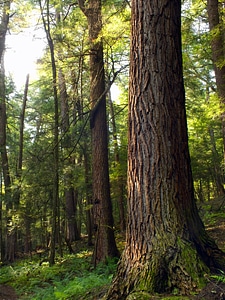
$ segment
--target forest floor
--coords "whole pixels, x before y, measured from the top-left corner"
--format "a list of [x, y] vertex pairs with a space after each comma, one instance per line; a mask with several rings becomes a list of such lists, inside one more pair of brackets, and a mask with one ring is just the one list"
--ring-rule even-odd
[[[199, 211], [201, 216], [203, 220], [208, 233], [215, 241], [219, 248], [225, 252], [225, 198], [222, 197], [199, 206]], [[202, 289], [200, 293], [191, 299], [212, 300], [225, 300], [225, 282], [221, 281], [217, 279], [211, 280], [213, 279], [209, 280], [208, 284]]]
[[17, 300], [18, 298], [15, 291], [12, 287], [5, 285], [0, 285], [0, 300]]
[[[222, 198], [203, 205], [200, 208], [200, 214], [205, 224], [207, 230], [209, 234], [216, 242], [220, 249], [225, 250], [225, 199]], [[148, 300], [178, 299], [177, 300], [189, 299], [198, 300], [225, 300], [225, 288], [224, 275], [222, 280], [210, 278], [208, 283], [201, 291], [198, 295], [193, 296], [189, 297], [176, 296], [172, 295], [165, 295], [162, 297], [158, 296], [152, 297]], [[17, 295], [16, 291], [10, 286], [6, 284], [0, 284], [0, 300], [18, 300], [20, 299]], [[96, 295], [92, 295], [92, 299], [100, 300], [102, 296], [106, 291], [106, 287], [103, 286], [102, 291]], [[91, 295], [89, 295], [88, 298], [89, 300]], [[79, 298], [75, 300], [80, 300]]]

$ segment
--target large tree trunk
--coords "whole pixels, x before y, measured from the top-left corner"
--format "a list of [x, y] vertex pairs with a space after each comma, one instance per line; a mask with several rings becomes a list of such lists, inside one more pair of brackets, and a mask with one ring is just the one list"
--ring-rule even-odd
[[109, 179], [108, 156], [108, 144], [106, 112], [106, 100], [105, 79], [103, 55], [103, 44], [99, 36], [102, 28], [101, 9], [101, 0], [90, 0], [86, 2], [81, 0], [79, 3], [81, 8], [87, 17], [89, 29], [90, 53], [90, 91], [91, 113], [90, 121], [91, 125], [92, 149], [92, 159], [93, 209], [95, 238], [95, 246], [93, 258], [93, 261], [95, 265], [101, 261], [103, 261], [108, 257], [118, 256], [118, 251], [116, 245], [114, 234], [112, 208], [110, 193]]
[[224, 255], [207, 235], [198, 213], [194, 199], [192, 175], [190, 164], [185, 107], [185, 100], [182, 69], [181, 38], [181, 1], [156, 0], [146, 1], [132, 0], [132, 34], [130, 72], [129, 118], [128, 171], [128, 219], [126, 245], [118, 269], [117, 275], [108, 294], [106, 299], [126, 299], [127, 295], [139, 291], [153, 293], [171, 292], [177, 290], [184, 294], [188, 294], [198, 288], [209, 268], [214, 270], [225, 269]]

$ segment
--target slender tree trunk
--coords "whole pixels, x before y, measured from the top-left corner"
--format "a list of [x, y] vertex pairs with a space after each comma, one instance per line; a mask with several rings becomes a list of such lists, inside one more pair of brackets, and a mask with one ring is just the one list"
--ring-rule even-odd
[[[68, 244], [72, 242], [80, 239], [80, 233], [78, 229], [77, 222], [77, 217], [76, 213], [77, 209], [77, 198], [78, 196], [76, 191], [73, 186], [73, 178], [71, 170], [68, 166], [74, 165], [74, 158], [68, 157], [64, 162], [64, 166], [66, 173], [64, 174], [65, 192], [64, 191], [65, 199], [66, 212], [67, 226], [66, 239]], [[68, 95], [66, 90], [66, 86], [64, 74], [63, 74], [61, 69], [59, 69], [58, 75], [59, 89], [60, 95], [61, 111], [62, 125], [61, 125], [63, 136], [62, 142], [62, 146], [65, 151], [71, 148], [71, 134], [69, 131], [70, 127], [69, 114]]]
[[59, 112], [58, 105], [57, 82], [57, 72], [55, 59], [54, 44], [51, 34], [50, 25], [50, 20], [49, 1], [46, 2], [46, 20], [42, 5], [41, 0], [39, 2], [42, 18], [43, 24], [47, 39], [50, 52], [51, 59], [52, 75], [52, 82], [54, 101], [54, 142], [53, 155], [54, 159], [53, 182], [53, 186], [52, 209], [52, 229], [50, 249], [50, 253], [49, 262], [52, 266], [55, 262], [55, 250], [56, 242], [58, 239], [59, 245], [59, 250], [62, 256], [61, 242], [60, 227], [60, 216], [59, 193]]
[[[89, 138], [90, 134], [90, 130], [86, 125], [83, 132], [84, 139], [82, 151], [83, 155], [84, 172], [85, 182], [86, 208], [85, 206], [86, 214], [86, 224], [88, 239], [88, 243], [87, 241], [88, 246], [93, 246], [93, 221], [92, 198], [92, 190], [91, 167], [91, 157], [90, 142]], [[82, 54], [79, 59], [79, 74], [77, 78], [73, 78], [74, 90], [75, 95], [81, 95], [76, 98], [79, 99], [76, 104], [76, 109], [78, 112], [78, 116], [84, 125], [86, 121], [84, 117], [84, 91], [86, 96], [84, 85], [84, 73], [85, 75], [84, 68], [84, 57]], [[84, 41], [82, 41], [82, 47], [81, 54], [84, 50]], [[80, 88], [78, 93], [78, 83], [80, 80]]]
[[78, 228], [77, 219], [77, 207], [78, 197], [78, 193], [72, 186], [69, 190], [68, 187], [66, 191], [65, 190], [66, 208], [67, 228], [67, 233], [66, 237], [67, 241], [72, 242], [80, 239], [80, 232]]
[[23, 102], [21, 111], [20, 116], [20, 120], [19, 139], [19, 152], [18, 159], [17, 174], [17, 179], [19, 183], [17, 189], [14, 193], [15, 193], [13, 199], [14, 197], [14, 202], [17, 206], [19, 204], [20, 198], [21, 179], [22, 173], [23, 159], [23, 155], [24, 135], [24, 124], [26, 107], [28, 91], [29, 83], [29, 73], [26, 78], [25, 88], [24, 89]]
[[219, 8], [219, 0], [207, 0], [207, 8], [208, 16], [210, 31], [212, 32], [216, 30], [216, 34], [211, 35], [213, 36], [211, 43], [212, 53], [212, 57], [214, 68], [218, 95], [220, 99], [223, 112], [221, 116], [222, 122], [223, 148], [224, 154], [224, 162], [225, 160], [225, 67], [223, 62], [225, 53], [224, 50], [224, 45], [225, 41], [224, 36], [224, 27], [222, 18], [221, 13], [222, 8]]
[[218, 152], [216, 146], [214, 132], [212, 128], [209, 128], [209, 132], [211, 144], [212, 154], [213, 167], [214, 171], [214, 178], [216, 185], [217, 191], [217, 195], [220, 196], [225, 194], [225, 189], [224, 191], [222, 172], [221, 167], [221, 163]]
[[5, 94], [5, 78], [4, 61], [5, 41], [6, 37], [6, 33], [8, 28], [9, 16], [10, 2], [5, 2], [4, 8], [3, 9], [3, 13], [1, 17], [0, 32], [0, 88], [1, 86], [0, 93], [0, 126], [0, 144], [1, 148], [4, 144], [5, 146], [6, 136], [6, 115]]
[[225, 261], [224, 254], [208, 236], [199, 215], [194, 198], [194, 192], [188, 145], [188, 141], [182, 68], [181, 35], [181, 1], [157, 0], [146, 1], [132, 0], [132, 32], [130, 68], [129, 113], [128, 170], [128, 219], [126, 245], [112, 286], [106, 298], [111, 299], [126, 299], [127, 295], [139, 292], [139, 298], [146, 293], [167, 293], [176, 290], [183, 294], [188, 294], [198, 288], [209, 268], [214, 271], [225, 270]]
[[3, 196], [3, 190], [2, 177], [2, 173], [0, 173], [0, 261], [1, 263], [4, 259], [5, 250], [4, 245], [5, 244], [3, 236], [4, 229], [3, 224], [3, 208], [2, 204]]
[[8, 27], [9, 19], [10, 1], [6, 1], [4, 4], [3, 10], [1, 18], [0, 31], [0, 143], [1, 159], [3, 174], [5, 190], [5, 198], [7, 207], [10, 208], [12, 207], [11, 194], [10, 190], [11, 182], [9, 171], [8, 157], [6, 147], [6, 127], [7, 119], [6, 115], [5, 82], [5, 77], [4, 60], [5, 42], [6, 34]]
[[[117, 195], [119, 211], [120, 229], [121, 232], [124, 232], [126, 228], [125, 212], [124, 205], [124, 189], [125, 191], [124, 183], [124, 179], [120, 171], [119, 172], [117, 176]], [[113, 140], [114, 144], [114, 158], [115, 164], [119, 169], [120, 163], [120, 159], [118, 142], [117, 135], [116, 122], [115, 118], [113, 102], [111, 98], [111, 94], [109, 91], [109, 102], [110, 112], [112, 123]]]
[[7, 236], [6, 251], [6, 255], [5, 260], [7, 260], [9, 262], [14, 262], [15, 258], [16, 249], [17, 243], [17, 227], [15, 226], [9, 231], [7, 231]]
[[20, 128], [19, 145], [19, 150], [18, 167], [18, 173], [20, 176], [22, 171], [23, 157], [23, 153], [24, 135], [24, 126], [25, 114], [27, 99], [29, 83], [29, 75], [28, 73], [26, 80], [24, 92], [23, 98], [23, 102], [20, 117]]
[[91, 178], [90, 170], [91, 172], [90, 161], [90, 156], [87, 151], [86, 143], [85, 142], [84, 151], [84, 159], [85, 177], [85, 185], [87, 204], [86, 208], [87, 224], [88, 243], [89, 247], [93, 245], [92, 239], [93, 229], [93, 220], [92, 215], [93, 217], [92, 210], [92, 203], [91, 198], [92, 200], [91, 194], [92, 190], [91, 181], [90, 176]]
[[95, 245], [93, 259], [94, 265], [98, 264], [100, 261], [104, 261], [108, 257], [118, 256], [118, 252], [114, 236], [112, 208], [110, 193], [108, 159], [108, 138], [106, 114], [106, 100], [105, 79], [103, 55], [103, 44], [99, 36], [102, 28], [101, 5], [101, 0], [89, 0], [88, 2], [80, 0], [79, 4], [86, 16], [88, 21], [89, 30], [90, 52], [90, 90], [91, 112], [90, 120], [92, 141], [92, 162], [93, 208], [95, 239]]
[[[6, 107], [5, 82], [4, 58], [5, 44], [5, 40], [8, 27], [9, 19], [10, 5], [10, 1], [7, 1], [2, 4], [2, 11], [0, 29], [0, 143], [1, 161], [2, 171], [4, 182], [4, 187], [5, 193], [4, 198], [6, 205], [6, 210], [7, 214], [5, 222], [6, 226], [12, 223], [12, 218], [10, 212], [13, 207], [13, 203], [11, 195], [11, 181], [9, 169], [8, 157], [6, 143], [6, 126], [7, 122]], [[13, 244], [17, 241], [13, 238], [14, 232], [13, 224], [10, 228], [6, 227], [5, 253], [4, 259], [7, 261], [13, 261], [15, 256], [15, 244]], [[0, 200], [3, 201], [3, 199]]]
[[27, 211], [24, 219], [25, 225], [25, 234], [24, 251], [26, 253], [31, 253], [32, 249], [32, 243], [31, 230], [31, 226], [32, 220], [30, 216], [30, 211], [27, 206]]

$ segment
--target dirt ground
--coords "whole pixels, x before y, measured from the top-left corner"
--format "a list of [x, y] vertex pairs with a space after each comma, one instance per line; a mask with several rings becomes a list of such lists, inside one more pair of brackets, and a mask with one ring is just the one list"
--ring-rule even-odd
[[211, 283], [207, 284], [205, 288], [196, 296], [192, 299], [211, 300], [225, 300], [225, 283], [220, 282], [209, 282]]
[[18, 298], [16, 294], [16, 293], [12, 287], [5, 285], [0, 285], [0, 300], [17, 300]]
[[[209, 283], [204, 287], [198, 295], [190, 297], [190, 299], [195, 300], [225, 300], [225, 282], [219, 282], [209, 279]], [[221, 220], [217, 220], [215, 224], [210, 226], [206, 226], [207, 232], [208, 230], [209, 235], [213, 237], [220, 249], [221, 249], [225, 251], [225, 220], [223, 219], [219, 219]], [[17, 300], [19, 299], [15, 291], [12, 287], [5, 285], [1, 285], [0, 283], [0, 300]], [[165, 295], [164, 298], [165, 300]]]

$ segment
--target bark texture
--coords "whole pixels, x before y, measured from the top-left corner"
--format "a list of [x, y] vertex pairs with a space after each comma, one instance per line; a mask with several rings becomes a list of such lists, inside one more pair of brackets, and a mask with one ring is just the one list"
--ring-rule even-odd
[[182, 294], [188, 294], [201, 286], [204, 276], [209, 268], [214, 270], [221, 269], [225, 270], [224, 255], [208, 236], [200, 219], [194, 199], [192, 177], [188, 144], [183, 77], [182, 70], [181, 35], [181, 1], [159, 0], [144, 1], [132, 0], [132, 31], [130, 73], [129, 117], [128, 168], [128, 218], [126, 246], [119, 264], [117, 275], [105, 299], [126, 299], [128, 295], [140, 291], [145, 291], [151, 293], [161, 293], [178, 291]]
[[[67, 223], [66, 234], [66, 239], [69, 244], [72, 242], [80, 239], [80, 233], [78, 229], [77, 222], [77, 206], [78, 194], [73, 185], [73, 180], [74, 180], [71, 168], [69, 167], [74, 165], [74, 158], [70, 156], [64, 160], [64, 167], [66, 170], [64, 176], [64, 182], [65, 188], [64, 193], [65, 201], [66, 223]], [[72, 148], [71, 135], [69, 131], [70, 127], [69, 112], [68, 96], [66, 86], [65, 77], [61, 68], [60, 67], [58, 73], [59, 96], [61, 108], [61, 127], [63, 135], [62, 147], [65, 152]]]
[[90, 91], [91, 113], [90, 118], [92, 145], [92, 174], [93, 196], [93, 210], [95, 238], [95, 246], [93, 258], [93, 261], [95, 265], [109, 257], [113, 257], [118, 256], [118, 252], [114, 236], [112, 208], [110, 193], [109, 177], [108, 158], [108, 133], [106, 115], [106, 99], [105, 78], [103, 54], [103, 44], [100, 35], [102, 29], [101, 0], [94, 0], [84, 1], [80, 0], [79, 4], [84, 13], [87, 17], [89, 30], [90, 52]]

